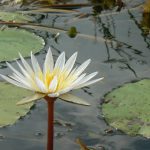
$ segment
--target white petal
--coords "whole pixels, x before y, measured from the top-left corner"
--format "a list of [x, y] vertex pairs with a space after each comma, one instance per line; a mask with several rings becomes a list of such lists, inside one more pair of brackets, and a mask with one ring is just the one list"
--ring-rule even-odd
[[11, 66], [8, 62], [6, 62], [7, 66], [15, 73], [19, 76], [22, 77], [24, 77], [22, 74], [13, 67], [12, 68], [12, 64]]
[[78, 84], [86, 75], [86, 73], [85, 73], [81, 75], [70, 85], [73, 86], [74, 86]]
[[41, 70], [41, 69], [38, 62], [36, 58], [32, 53], [31, 51], [31, 61], [33, 69], [36, 75], [37, 74], [42, 71]]
[[79, 77], [68, 87], [62, 90], [58, 91], [59, 95], [66, 93], [72, 90], [72, 88], [73, 90], [75, 86], [79, 84], [77, 83], [81, 83], [79, 82], [85, 77], [86, 73], [83, 74]]
[[29, 64], [27, 62], [19, 52], [19, 55], [21, 59], [22, 63], [27, 71], [28, 72], [31, 74], [33, 74], [33, 71]]
[[35, 77], [35, 80], [37, 85], [40, 90], [39, 92], [46, 93], [48, 92], [48, 90], [42, 81], [37, 77]]
[[20, 87], [27, 89], [30, 89], [24, 85], [23, 85], [16, 81], [6, 76], [0, 74], [1, 77], [8, 82], [17, 86]]
[[82, 105], [89, 106], [90, 104], [80, 98], [75, 96], [71, 94], [62, 94], [64, 95], [60, 95], [59, 98], [63, 100], [68, 102], [77, 104]]
[[49, 97], [58, 97], [59, 95], [59, 93], [51, 93], [53, 94], [48, 94]]
[[45, 94], [37, 93], [34, 94], [34, 95], [27, 97], [18, 102], [17, 105], [21, 105], [25, 104], [38, 100], [43, 97], [45, 96]]
[[70, 73], [67, 77], [69, 77], [73, 75], [74, 75], [75, 72], [77, 68], [76, 66]]
[[16, 62], [21, 70], [25, 77], [30, 78], [31, 78], [30, 74], [22, 67], [18, 61], [16, 61]]
[[23, 78], [20, 77], [15, 74], [13, 74], [13, 76], [10, 75], [11, 78], [26, 86], [27, 87], [29, 87], [27, 88], [33, 91], [35, 91], [35, 90], [31, 85], [29, 81], [27, 79]]
[[55, 65], [55, 69], [59, 68], [61, 71], [64, 67], [65, 61], [65, 52], [62, 52], [56, 61]]
[[79, 85], [74, 88], [75, 89], [81, 88], [87, 86], [88, 86], [97, 82], [101, 81], [103, 78], [104, 77], [93, 80], [87, 82]]
[[79, 84], [82, 84], [88, 81], [98, 74], [98, 72], [93, 72], [95, 73], [92, 73], [88, 75], [81, 80]]
[[72, 90], [74, 88], [71, 86], [69, 87], [68, 87], [62, 90], [58, 91], [59, 95], [66, 93]]
[[50, 47], [49, 47], [45, 60], [43, 68], [43, 72], [45, 76], [46, 72], [50, 72], [53, 71], [54, 63], [52, 53]]
[[28, 86], [30, 85], [26, 82], [27, 81], [21, 78], [15, 74], [14, 74], [9, 76], [10, 78], [15, 80], [20, 83], [26, 85], [24, 86]]
[[91, 61], [91, 59], [88, 59], [88, 60], [81, 64], [77, 69], [75, 73], [78, 77], [86, 68], [90, 63]]
[[68, 60], [65, 65], [64, 67], [64, 71], [67, 71], [68, 75], [69, 74], [73, 67], [75, 63], [77, 56], [78, 53], [76, 51]]
[[52, 92], [56, 92], [55, 91], [57, 87], [58, 82], [57, 77], [56, 75], [51, 82], [49, 86], [49, 90]]

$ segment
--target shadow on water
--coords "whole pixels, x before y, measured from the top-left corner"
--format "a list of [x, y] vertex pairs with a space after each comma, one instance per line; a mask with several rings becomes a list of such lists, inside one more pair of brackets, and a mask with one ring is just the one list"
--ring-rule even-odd
[[[89, 4], [93, 6], [76, 7], [76, 13], [39, 13], [31, 15], [37, 18], [36, 23], [47, 27], [42, 30], [38, 28], [30, 28], [29, 30], [36, 33], [44, 38], [46, 43], [45, 48], [36, 55], [41, 64], [43, 63], [46, 51], [49, 46], [51, 45], [55, 60], [62, 51], [66, 51], [67, 59], [73, 52], [78, 51], [79, 55], [77, 61], [78, 65], [90, 57], [92, 62], [87, 71], [89, 72], [98, 70], [100, 75], [106, 77], [101, 83], [93, 86], [84, 88], [79, 91], [72, 91], [77, 95], [87, 100], [91, 105], [91, 107], [84, 107], [66, 103], [58, 100], [55, 106], [55, 116], [56, 120], [55, 125], [55, 149], [58, 150], [78, 150], [80, 146], [75, 143], [77, 138], [82, 139], [85, 144], [98, 150], [101, 146], [108, 150], [150, 150], [150, 140], [139, 136], [135, 137], [128, 136], [121, 132], [111, 128], [113, 132], [105, 132], [110, 130], [110, 126], [105, 122], [101, 109], [101, 104], [104, 94], [125, 83], [144, 78], [150, 78], [150, 44], [149, 25], [150, 15], [142, 13], [140, 7], [136, 7], [144, 1], [135, 0], [135, 7], [134, 6], [128, 8], [128, 3], [122, 5], [121, 1], [116, 4], [114, 0], [110, 1], [100, 1], [92, 0], [92, 5], [88, 0], [84, 0], [81, 2]], [[28, 115], [18, 121], [14, 125], [5, 127], [0, 129], [0, 146], [4, 150], [44, 150], [46, 145], [47, 113], [45, 101], [36, 102], [34, 109], [32, 109]], [[76, 27], [78, 33], [74, 38], [70, 38], [67, 33], [70, 27]], [[56, 28], [63, 30], [57, 38], [55, 38], [56, 34], [46, 30], [49, 27]], [[12, 72], [5, 66], [5, 63], [1, 63], [0, 73], [8, 74]], [[74, 0], [73, 3], [79, 3], [82, 1]], [[11, 62], [15, 66], [15, 62]], [[30, 60], [26, 58], [28, 62]]]
[[133, 146], [135, 150], [141, 150], [142, 147], [143, 149], [144, 150], [149, 150], [149, 141], [147, 140], [141, 139], [143, 140], [137, 140], [130, 145]]

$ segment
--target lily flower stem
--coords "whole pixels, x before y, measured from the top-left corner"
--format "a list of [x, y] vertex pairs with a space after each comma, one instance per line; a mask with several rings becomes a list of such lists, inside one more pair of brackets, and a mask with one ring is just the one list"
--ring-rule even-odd
[[47, 138], [47, 150], [53, 150], [53, 143], [54, 139], [53, 141], [54, 137], [54, 108], [55, 98], [51, 98], [47, 96], [45, 98], [46, 102], [47, 100], [48, 112], [48, 123]]

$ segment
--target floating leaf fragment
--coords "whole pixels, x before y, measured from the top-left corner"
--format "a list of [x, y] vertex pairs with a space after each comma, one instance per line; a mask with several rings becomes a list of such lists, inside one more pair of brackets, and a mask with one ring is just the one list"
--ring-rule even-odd
[[76, 141], [76, 143], [80, 145], [81, 150], [89, 150], [91, 149], [87, 148], [87, 146], [81, 141], [82, 140], [78, 138]]
[[49, 8], [41, 8], [32, 10], [24, 11], [17, 11], [24, 14], [29, 14], [42, 13], [76, 13], [77, 11], [63, 9], [59, 9]]
[[30, 17], [32, 16], [25, 15], [21, 13], [13, 12], [8, 12], [0, 11], [0, 20], [5, 21], [20, 22], [30, 22], [34, 19]]

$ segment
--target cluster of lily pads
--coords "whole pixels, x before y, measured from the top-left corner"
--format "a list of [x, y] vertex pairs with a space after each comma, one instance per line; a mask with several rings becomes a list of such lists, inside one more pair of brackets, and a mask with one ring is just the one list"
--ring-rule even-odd
[[[44, 40], [40, 37], [28, 31], [21, 29], [14, 28], [10, 28], [5, 26], [1, 26], [0, 35], [0, 62], [16, 60], [18, 57], [18, 51], [20, 51], [23, 56], [26, 57], [30, 54], [31, 50], [34, 53], [39, 52], [44, 46]], [[31, 94], [32, 93], [26, 90], [23, 90], [19, 88], [9, 84], [2, 81], [0, 83], [0, 92], [1, 90], [0, 99], [0, 127], [7, 126], [5, 125], [10, 125], [16, 122], [16, 120], [25, 115], [30, 109], [33, 104], [33, 103], [18, 107], [17, 105], [16, 107], [16, 102], [24, 97], [25, 97]], [[15, 13], [4, 12], [0, 12], [0, 20], [5, 21], [13, 21], [22, 22], [30, 21], [30, 17], [25, 16], [21, 14]], [[9, 95], [8, 93], [9, 90]]]

